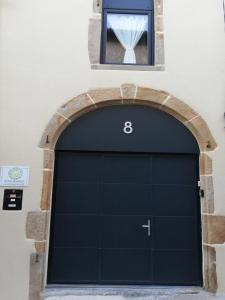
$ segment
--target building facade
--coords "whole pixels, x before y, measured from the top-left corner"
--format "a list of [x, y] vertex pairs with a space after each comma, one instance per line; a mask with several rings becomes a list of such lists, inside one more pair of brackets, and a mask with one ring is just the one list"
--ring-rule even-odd
[[[196, 285], [214, 293], [225, 294], [225, 195], [224, 180], [225, 176], [224, 103], [225, 87], [223, 0], [179, 0], [131, 1], [104, 0], [48, 1], [4, 0], [1, 4], [0, 54], [1, 76], [0, 94], [1, 98], [0, 120], [1, 124], [1, 167], [10, 166], [15, 171], [26, 165], [30, 171], [28, 185], [4, 184], [3, 171], [0, 192], [2, 203], [0, 214], [1, 246], [0, 299], [37, 300], [48, 284], [99, 284]], [[10, 210], [11, 201], [18, 189], [23, 191], [22, 210]], [[134, 29], [123, 29], [129, 18]], [[3, 198], [9, 202], [3, 206]]]

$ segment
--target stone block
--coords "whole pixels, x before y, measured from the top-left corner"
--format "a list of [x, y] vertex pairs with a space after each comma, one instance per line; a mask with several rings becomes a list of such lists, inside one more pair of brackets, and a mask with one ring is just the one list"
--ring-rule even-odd
[[211, 176], [201, 176], [201, 188], [204, 192], [204, 196], [201, 200], [202, 206], [201, 204], [202, 213], [205, 213], [210, 214], [214, 213], [214, 194], [213, 177]]
[[212, 160], [207, 154], [203, 153], [201, 153], [200, 158], [200, 174], [203, 175], [208, 175], [212, 174], [213, 170], [212, 164]]
[[162, 32], [164, 30], [163, 23], [163, 17], [161, 16], [156, 16], [155, 19], [155, 31], [158, 32]]
[[197, 116], [198, 114], [193, 109], [183, 102], [178, 99], [174, 97], [170, 97], [167, 102], [163, 105], [162, 110], [168, 112], [176, 118], [180, 120], [181, 121], [186, 121], [191, 119]]
[[42, 148], [53, 149], [55, 145], [55, 143], [60, 133], [68, 126], [69, 122], [69, 120], [67, 120], [62, 116], [56, 113], [52, 118], [48, 124], [46, 128], [39, 144], [39, 147]]
[[121, 92], [123, 100], [132, 100], [134, 99], [136, 95], [137, 87], [133, 84], [123, 84], [121, 87]]
[[139, 100], [143, 100], [148, 101], [152, 103], [154, 103], [160, 106], [168, 96], [168, 93], [161, 91], [156, 90], [145, 87], [138, 87], [137, 92], [136, 99]]
[[54, 164], [54, 151], [49, 149], [44, 149], [44, 155], [43, 168], [46, 169], [53, 170]]
[[35, 212], [28, 212], [26, 223], [26, 238], [28, 239], [32, 239], [37, 241], [41, 241], [46, 240], [46, 228], [48, 220], [48, 213], [46, 212], [37, 212], [33, 211]]
[[108, 101], [111, 100], [121, 100], [122, 103], [122, 100], [121, 93], [119, 88], [108, 88], [104, 89], [97, 89], [88, 91], [88, 93], [95, 103], [98, 104], [102, 102]]
[[40, 208], [45, 211], [50, 210], [51, 204], [52, 189], [53, 179], [53, 172], [45, 170], [43, 172], [43, 179], [42, 190], [41, 203]]
[[40, 296], [42, 288], [43, 288], [43, 280], [44, 260], [44, 256], [33, 253], [30, 257], [30, 267], [29, 286], [29, 300], [41, 300], [41, 296]]
[[35, 245], [36, 253], [40, 255], [45, 253], [46, 249], [46, 241], [43, 241], [39, 242], [35, 242]]
[[89, 97], [84, 93], [74, 98], [68, 102], [58, 109], [58, 113], [62, 114], [64, 116], [69, 119], [73, 119], [73, 117], [76, 113], [93, 105], [93, 103]]
[[156, 15], [163, 15], [163, 0], [157, 0], [153, 1], [155, 2], [155, 11]]
[[214, 293], [217, 291], [218, 287], [217, 281], [216, 262], [216, 253], [215, 248], [210, 246], [204, 245], [203, 248], [203, 256], [204, 260], [203, 262], [204, 272], [203, 276], [204, 282], [204, 288], [213, 293]]
[[206, 215], [203, 214], [203, 239], [204, 243], [209, 244], [224, 244], [225, 242], [225, 216], [211, 215]]
[[217, 147], [217, 145], [205, 121], [199, 116], [185, 123], [185, 124], [188, 128], [193, 134], [196, 138], [200, 147], [203, 152], [208, 151], [212, 151], [216, 149]]
[[91, 69], [96, 70], [114, 70], [133, 71], [138, 71], [151, 72], [151, 71], [155, 72], [161, 71], [165, 71], [165, 66], [159, 65], [126, 65], [108, 64], [92, 64], [91, 67]]
[[93, 18], [92, 17], [89, 21], [88, 43], [88, 48], [90, 63], [92, 64], [96, 64], [100, 62], [100, 57], [101, 39], [101, 19]]
[[93, 12], [96, 13], [101, 13], [102, 11], [102, 0], [93, 0]]
[[164, 45], [164, 33], [156, 32], [155, 37], [155, 64], [158, 65], [164, 65], [165, 63]]

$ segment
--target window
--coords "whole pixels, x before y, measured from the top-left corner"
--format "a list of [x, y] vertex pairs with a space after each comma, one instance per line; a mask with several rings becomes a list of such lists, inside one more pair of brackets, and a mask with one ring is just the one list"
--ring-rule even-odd
[[154, 6], [152, 0], [103, 0], [102, 36], [101, 53], [101, 64], [126, 64], [130, 65], [134, 64], [139, 65], [154, 65], [154, 25], [153, 10]]

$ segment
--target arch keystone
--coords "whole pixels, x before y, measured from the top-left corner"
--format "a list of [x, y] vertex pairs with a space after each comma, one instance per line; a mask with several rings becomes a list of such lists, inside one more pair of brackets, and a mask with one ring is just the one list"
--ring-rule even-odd
[[121, 94], [123, 99], [133, 101], [131, 100], [135, 99], [137, 91], [137, 86], [133, 84], [126, 83], [126, 84], [121, 85]]

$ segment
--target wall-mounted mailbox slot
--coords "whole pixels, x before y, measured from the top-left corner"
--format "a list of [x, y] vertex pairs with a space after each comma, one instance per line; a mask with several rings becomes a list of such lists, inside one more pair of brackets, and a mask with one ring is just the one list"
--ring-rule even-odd
[[11, 189], [7, 189], [5, 190], [4, 191], [3, 208], [3, 210], [21, 210], [22, 208], [22, 204], [23, 190]]

